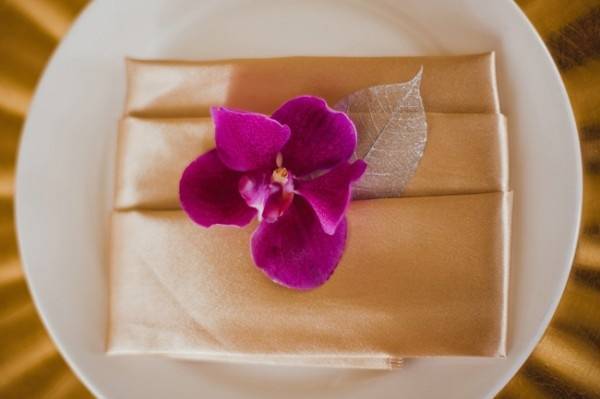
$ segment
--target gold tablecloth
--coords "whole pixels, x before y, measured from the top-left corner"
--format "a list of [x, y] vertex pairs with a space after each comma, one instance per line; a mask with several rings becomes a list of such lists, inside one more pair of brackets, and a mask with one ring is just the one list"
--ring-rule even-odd
[[[518, 2], [545, 40], [560, 70], [570, 96], [579, 128], [584, 164], [584, 198], [582, 226], [577, 253], [569, 281], [558, 309], [543, 338], [525, 364], [497, 397], [502, 399], [517, 398], [585, 398], [600, 397], [600, 253], [600, 2], [596, 0], [519, 0]], [[66, 365], [45, 332], [30, 298], [22, 272], [16, 242], [13, 212], [14, 170], [19, 135], [36, 82], [53, 50], [87, 0], [0, 0], [0, 398], [86, 398], [91, 396]]]

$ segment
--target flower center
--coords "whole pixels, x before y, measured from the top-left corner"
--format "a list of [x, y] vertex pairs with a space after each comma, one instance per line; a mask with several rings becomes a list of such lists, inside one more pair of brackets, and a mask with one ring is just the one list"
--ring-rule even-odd
[[289, 174], [286, 168], [283, 167], [279, 167], [273, 171], [271, 178], [271, 182], [281, 184], [283, 187], [288, 182]]
[[269, 175], [268, 170], [248, 174], [241, 177], [239, 183], [239, 192], [242, 197], [249, 206], [257, 209], [259, 221], [264, 221], [268, 223], [275, 222], [288, 209], [292, 202], [294, 197], [294, 177], [286, 168], [278, 164], [274, 170]]

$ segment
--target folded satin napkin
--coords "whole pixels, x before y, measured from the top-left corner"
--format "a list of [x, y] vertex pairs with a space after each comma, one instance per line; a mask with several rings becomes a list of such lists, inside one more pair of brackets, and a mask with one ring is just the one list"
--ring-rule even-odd
[[[508, 176], [506, 124], [498, 106], [493, 53], [453, 57], [340, 58], [312, 57], [191, 62], [129, 60], [126, 111], [119, 128], [115, 201], [110, 245], [111, 299], [108, 352], [112, 354], [156, 354], [195, 359], [383, 369], [398, 367], [403, 357], [460, 355], [473, 356], [505, 356], [511, 205]], [[410, 80], [423, 65], [421, 92], [428, 126], [427, 146], [417, 169], [400, 197], [352, 201], [348, 213], [349, 233], [346, 251], [332, 278], [320, 288], [300, 293], [273, 284], [253, 264], [248, 246], [254, 224], [242, 229], [226, 227], [199, 228], [179, 209], [178, 182], [184, 167], [200, 154], [214, 147], [213, 124], [209, 117], [209, 106], [221, 105], [269, 114], [287, 99], [303, 94], [319, 95], [332, 104], [348, 94], [370, 86]]]

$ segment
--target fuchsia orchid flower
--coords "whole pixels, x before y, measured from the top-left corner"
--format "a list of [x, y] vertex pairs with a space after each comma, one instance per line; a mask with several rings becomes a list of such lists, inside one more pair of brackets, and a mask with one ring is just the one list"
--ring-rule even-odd
[[329, 279], [338, 264], [344, 250], [347, 233], [346, 211], [351, 197], [351, 183], [359, 179], [366, 170], [366, 163], [361, 160], [349, 162], [357, 143], [357, 134], [354, 124], [347, 115], [329, 108], [323, 99], [310, 96], [300, 96], [285, 103], [270, 117], [257, 113], [237, 111], [221, 107], [211, 108], [215, 128], [216, 148], [200, 156], [185, 169], [180, 181], [180, 201], [183, 209], [194, 222], [202, 226], [222, 225], [245, 226], [257, 215], [260, 222], [250, 241], [254, 263], [275, 282], [290, 288], [305, 290], [320, 286]]

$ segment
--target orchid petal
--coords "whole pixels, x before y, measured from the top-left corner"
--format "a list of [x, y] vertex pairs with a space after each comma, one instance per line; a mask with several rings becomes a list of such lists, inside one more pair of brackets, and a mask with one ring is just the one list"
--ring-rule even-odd
[[180, 202], [183, 209], [193, 221], [202, 226], [207, 227], [216, 224], [243, 226], [248, 224], [256, 214], [256, 210], [248, 206], [238, 191], [238, 186], [241, 174], [227, 168], [220, 159], [216, 150], [212, 150], [199, 157], [187, 166], [182, 175], [179, 187]]
[[351, 183], [356, 181], [362, 176], [365, 171], [367, 166], [364, 161], [359, 160], [352, 163], [344, 163], [336, 167], [325, 174], [310, 180], [301, 180], [296, 182], [296, 192], [303, 196], [311, 205], [320, 221], [323, 229], [328, 234], [334, 234], [338, 225], [343, 218], [351, 198]]
[[273, 114], [272, 118], [291, 128], [291, 137], [282, 151], [284, 166], [289, 169], [297, 176], [302, 176], [320, 170], [328, 169], [348, 160], [355, 150], [357, 139], [357, 134], [354, 124], [346, 114], [331, 109], [323, 99], [311, 96], [299, 96], [285, 103]]
[[283, 215], [273, 223], [262, 223], [254, 233], [251, 241], [253, 257], [256, 265], [275, 282], [287, 287], [302, 290], [306, 290], [318, 287], [328, 280], [337, 266], [343, 253], [346, 241], [347, 225], [345, 219], [339, 223], [337, 230], [331, 235], [325, 233], [314, 211], [305, 199], [296, 195], [291, 205]]
[[276, 157], [290, 137], [290, 128], [267, 116], [256, 113], [236, 111], [221, 107], [212, 107], [211, 111], [215, 127], [215, 137], [216, 145], [219, 156], [225, 165], [231, 169], [238, 171], [248, 171], [260, 169], [271, 168], [275, 165]]

